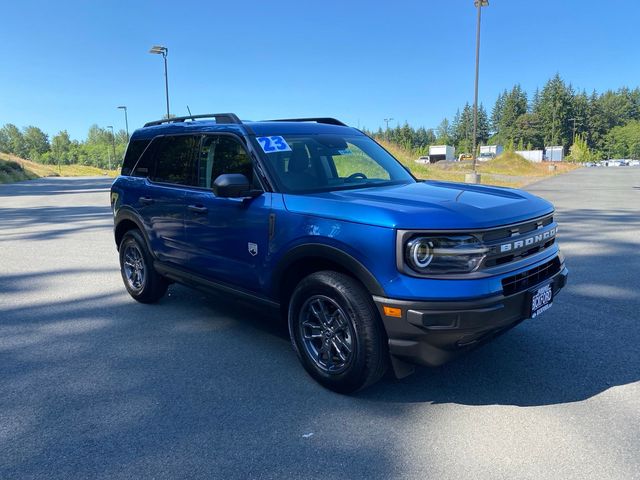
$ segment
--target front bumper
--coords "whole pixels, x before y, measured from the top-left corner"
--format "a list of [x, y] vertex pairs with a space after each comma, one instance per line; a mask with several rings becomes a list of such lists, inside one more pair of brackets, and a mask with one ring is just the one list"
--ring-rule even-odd
[[[523, 290], [508, 296], [502, 294], [485, 298], [451, 302], [398, 300], [374, 296], [374, 300], [378, 308], [389, 339], [389, 349], [396, 372], [400, 377], [397, 360], [431, 366], [438, 366], [508, 330], [529, 316], [529, 292], [539, 286], [551, 282], [554, 300], [556, 295], [566, 284], [568, 272], [563, 263], [558, 272], [535, 285], [528, 286]], [[385, 315], [385, 306], [401, 310], [399, 317]]]

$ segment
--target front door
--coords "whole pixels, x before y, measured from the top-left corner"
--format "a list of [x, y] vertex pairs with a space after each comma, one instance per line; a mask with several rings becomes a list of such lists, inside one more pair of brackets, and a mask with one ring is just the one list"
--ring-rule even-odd
[[198, 188], [190, 190], [186, 193], [185, 225], [191, 252], [189, 268], [195, 272], [215, 281], [233, 285], [251, 291], [260, 292], [263, 287], [261, 273], [268, 247], [269, 225], [269, 217], [271, 205], [271, 193], [265, 193], [253, 199], [217, 198], [211, 189], [214, 181], [220, 174], [235, 173], [244, 174], [256, 187], [260, 188], [254, 177], [254, 171], [251, 158], [237, 136], [221, 135], [205, 135], [200, 148], [198, 167]]

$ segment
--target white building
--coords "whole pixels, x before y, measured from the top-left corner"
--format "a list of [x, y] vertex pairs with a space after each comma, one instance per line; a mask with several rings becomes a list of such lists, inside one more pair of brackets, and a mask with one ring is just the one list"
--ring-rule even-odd
[[489, 160], [494, 158], [503, 153], [504, 149], [503, 145], [484, 145], [480, 147], [478, 160]]
[[430, 163], [435, 163], [442, 160], [451, 161], [455, 161], [455, 147], [446, 145], [433, 145], [429, 147], [429, 153]]
[[563, 161], [564, 157], [564, 146], [550, 146], [545, 148], [545, 152], [544, 159], [547, 161]]
[[515, 153], [522, 156], [523, 157], [527, 160], [529, 161], [538, 163], [543, 161], [544, 155], [544, 154], [543, 150], [527, 150], [523, 151], [516, 151]]

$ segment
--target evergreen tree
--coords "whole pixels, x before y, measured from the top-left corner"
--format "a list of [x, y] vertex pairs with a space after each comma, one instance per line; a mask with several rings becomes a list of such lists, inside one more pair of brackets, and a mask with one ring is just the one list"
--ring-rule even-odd
[[478, 108], [477, 134], [476, 141], [478, 145], [486, 144], [489, 138], [490, 128], [490, 122], [486, 111], [482, 103]]
[[572, 127], [569, 119], [573, 117], [573, 93], [571, 88], [567, 86], [557, 73], [553, 78], [549, 80], [541, 91], [537, 110], [533, 112], [537, 114], [540, 120], [543, 139], [546, 146], [557, 145], [569, 146], [572, 142]]
[[516, 127], [516, 122], [520, 116], [527, 113], [527, 98], [526, 94], [522, 89], [520, 85], [515, 85], [510, 92], [506, 93], [503, 100], [503, 106], [497, 130], [497, 132], [502, 139], [514, 140], [517, 134]]
[[452, 134], [450, 124], [448, 119], [444, 118], [441, 122], [436, 129], [436, 137], [437, 135], [436, 144], [451, 145], [452, 143]]
[[506, 90], [503, 92], [499, 93], [491, 113], [491, 130], [494, 134], [498, 132], [501, 122], [503, 112], [504, 108], [505, 98], [507, 94]]
[[532, 113], [538, 111], [539, 107], [540, 99], [540, 93], [539, 88], [536, 88], [536, 89], [532, 98], [531, 104], [530, 104], [528, 109], [529, 113]]

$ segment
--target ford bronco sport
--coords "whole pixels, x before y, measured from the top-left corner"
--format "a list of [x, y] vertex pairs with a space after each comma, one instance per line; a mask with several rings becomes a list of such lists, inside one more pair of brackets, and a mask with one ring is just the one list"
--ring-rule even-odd
[[111, 199], [123, 281], [131, 297], [141, 302], [155, 302], [164, 295], [170, 282], [176, 282], [234, 294], [280, 310], [287, 318], [292, 345], [305, 369], [320, 383], [339, 392], [351, 392], [376, 382], [390, 365], [398, 377], [410, 373], [414, 364], [439, 365], [509, 329], [525, 319], [537, 317], [551, 306], [553, 299], [566, 282], [567, 270], [557, 244], [553, 205], [528, 193], [507, 188], [418, 180], [391, 155], [367, 135], [332, 118], [316, 118], [243, 122], [234, 114], [210, 114], [150, 122], [133, 133], [125, 155], [121, 175], [112, 184]]

